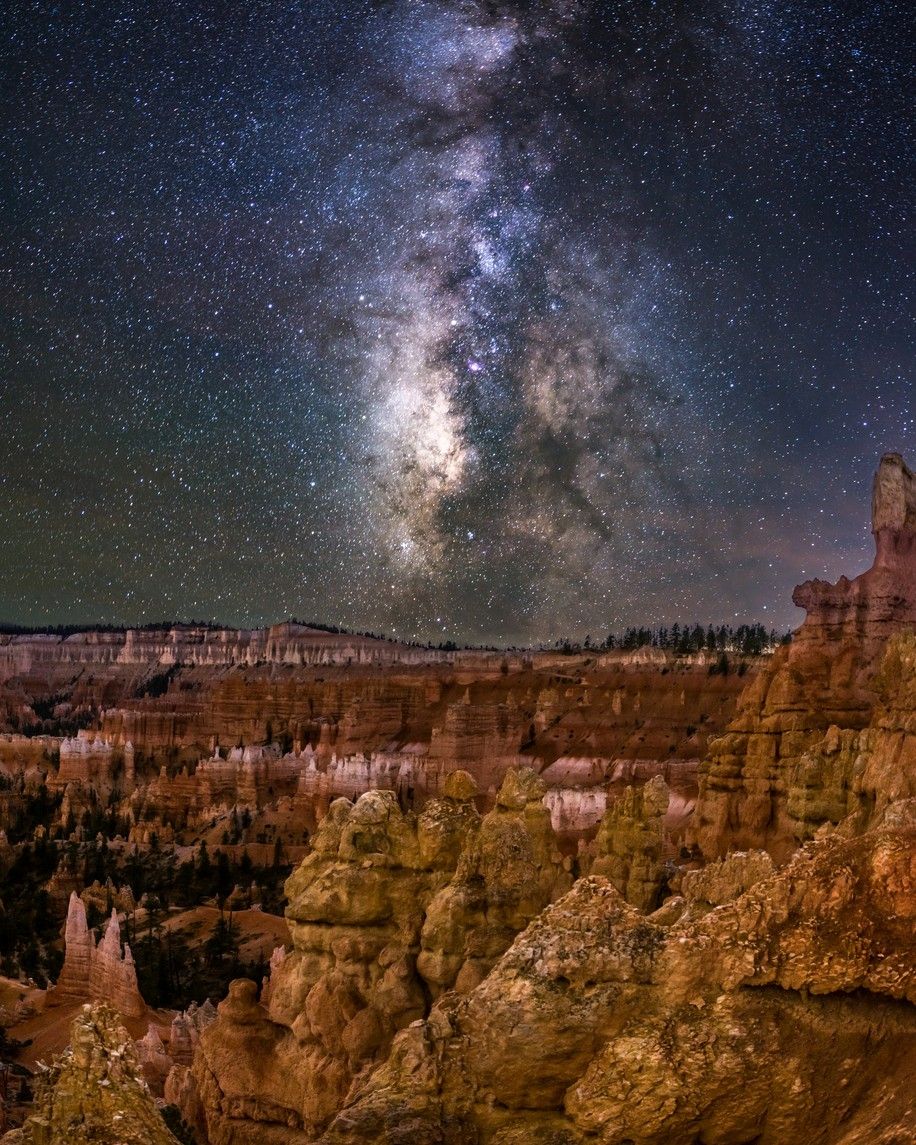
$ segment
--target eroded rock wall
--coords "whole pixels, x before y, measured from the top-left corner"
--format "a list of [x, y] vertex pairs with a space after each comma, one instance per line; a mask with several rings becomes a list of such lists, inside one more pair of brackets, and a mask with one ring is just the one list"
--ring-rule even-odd
[[46, 784], [62, 796], [57, 824], [70, 830], [94, 821], [99, 808], [111, 811], [132, 843], [193, 842], [212, 829], [217, 844], [227, 829], [236, 837], [231, 812], [247, 810], [257, 819], [243, 843], [269, 838], [300, 846], [335, 798], [382, 787], [395, 791], [404, 806], [417, 808], [439, 793], [450, 772], [469, 769], [481, 790], [481, 808], [491, 807], [508, 768], [530, 765], [543, 774], [553, 798], [555, 825], [572, 842], [593, 829], [604, 810], [629, 784], [662, 774], [686, 810], [696, 796], [696, 770], [709, 736], [719, 733], [731, 718], [739, 688], [759, 667], [751, 661], [745, 677], [713, 673], [714, 657], [679, 657], [658, 651], [567, 656], [545, 653], [497, 657], [490, 653], [432, 654], [426, 662], [344, 661], [335, 653], [326, 664], [290, 662], [288, 657], [264, 662], [211, 663], [208, 642], [155, 641], [148, 633], [124, 655], [114, 633], [74, 643], [81, 656], [98, 655], [98, 661], [69, 663], [69, 642], [42, 638], [29, 677], [16, 678], [43, 712], [52, 706], [64, 722], [80, 712], [91, 724], [74, 734], [39, 739], [10, 735], [0, 741], [0, 768], [15, 784], [0, 796], [9, 803], [8, 822], [22, 801], [21, 784]]
[[782, 860], [826, 823], [836, 823], [855, 808], [869, 814], [870, 791], [859, 775], [861, 750], [869, 745], [860, 734], [870, 723], [881, 685], [878, 678], [889, 639], [897, 633], [916, 630], [916, 480], [898, 454], [884, 456], [874, 481], [873, 515], [876, 555], [873, 567], [851, 582], [843, 577], [834, 585], [812, 580], [796, 589], [794, 601], [809, 612], [789, 647], [781, 648], [740, 698], [738, 712], [725, 734], [711, 743], [709, 758], [701, 767], [699, 798], [689, 834], [708, 858], [723, 854], [730, 848], [765, 848]]

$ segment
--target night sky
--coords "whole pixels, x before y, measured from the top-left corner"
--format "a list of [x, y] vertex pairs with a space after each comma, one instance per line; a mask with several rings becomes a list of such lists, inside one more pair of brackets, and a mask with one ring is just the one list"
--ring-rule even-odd
[[13, 3], [4, 12], [0, 409], [0, 620], [37, 624], [197, 617], [251, 625], [295, 617], [425, 639], [529, 641], [676, 621], [798, 623], [790, 588], [805, 577], [859, 573], [870, 562], [869, 483], [883, 450], [916, 455], [907, 262], [909, 5], [889, 3], [502, 3], [497, 0], [313, 0], [191, 5], [177, 2]]

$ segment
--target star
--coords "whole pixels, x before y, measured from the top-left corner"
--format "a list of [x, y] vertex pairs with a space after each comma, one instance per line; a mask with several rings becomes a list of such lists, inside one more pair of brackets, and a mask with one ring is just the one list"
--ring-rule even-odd
[[904, 6], [811, 3], [747, 6], [496, 0], [320, 0], [298, 7], [269, 0], [239, 19], [129, 0], [116, 11], [12, 10], [6, 47], [12, 85], [1, 135], [8, 181], [2, 256], [5, 315], [0, 413], [7, 431], [0, 474], [0, 622], [131, 623], [198, 617], [251, 627], [291, 616], [422, 640], [548, 642], [616, 628], [766, 619], [780, 629], [795, 623], [790, 587], [806, 575], [829, 576], [869, 559], [867, 487], [882, 451], [916, 452], [907, 291], [908, 115]]

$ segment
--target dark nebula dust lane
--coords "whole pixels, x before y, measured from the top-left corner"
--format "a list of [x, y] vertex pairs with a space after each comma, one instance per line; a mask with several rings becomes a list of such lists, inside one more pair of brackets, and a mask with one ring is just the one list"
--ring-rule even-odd
[[254, 625], [289, 615], [429, 640], [539, 640], [673, 620], [794, 622], [783, 603], [795, 581], [868, 562], [864, 490], [882, 450], [914, 451], [914, 410], [905, 237], [909, 209], [904, 6], [803, 3], [602, 4], [571, 0], [529, 4], [443, 0], [260, 2], [229, 10], [220, 4], [13, 4], [3, 16], [5, 55], [2, 418], [8, 434], [0, 468], [0, 619], [33, 623], [203, 617]]

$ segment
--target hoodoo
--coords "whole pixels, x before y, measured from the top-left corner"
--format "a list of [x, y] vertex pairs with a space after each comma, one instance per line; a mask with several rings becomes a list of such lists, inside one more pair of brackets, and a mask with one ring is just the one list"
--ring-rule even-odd
[[122, 949], [117, 911], [113, 910], [101, 940], [97, 945], [87, 923], [86, 907], [75, 891], [70, 896], [65, 932], [65, 954], [64, 963], [53, 996], [54, 1000], [93, 1000], [107, 1003], [125, 1017], [140, 1017], [146, 1012], [146, 1006], [140, 994], [134, 962], [129, 945], [125, 943]]
[[239, 982], [203, 1037], [192, 1068], [174, 1071], [170, 1088], [211, 1145], [364, 1145], [529, 1144], [679, 1145], [801, 1141], [829, 1145], [906, 1139], [916, 1072], [916, 883], [916, 662], [912, 476], [899, 457], [889, 455], [876, 476], [874, 522], [879, 554], [872, 569], [854, 580], [799, 589], [810, 612], [795, 640], [745, 689], [731, 729], [712, 746], [691, 831], [713, 862], [698, 871], [663, 862], [668, 791], [660, 778], [610, 806], [589, 849], [572, 861], [553, 851], [540, 778], [510, 771], [492, 811], [480, 822], [470, 803], [434, 800], [418, 821], [401, 814], [392, 795], [336, 802], [315, 839], [315, 851], [288, 883], [295, 949], [270, 981], [270, 1012], [257, 1005], [255, 985]]
[[788, 647], [777, 650], [768, 666], [740, 697], [737, 714], [724, 735], [710, 744], [708, 760], [701, 767], [700, 790], [694, 821], [688, 833], [708, 858], [737, 848], [762, 847], [783, 860], [824, 823], [836, 823], [855, 810], [867, 815], [878, 795], [860, 783], [862, 732], [872, 720], [882, 684], [879, 675], [889, 641], [895, 634], [916, 629], [916, 479], [899, 454], [889, 453], [882, 458], [873, 485], [872, 526], [877, 551], [872, 567], [851, 581], [842, 576], [836, 584], [815, 580], [796, 587], [793, 602], [807, 610], [806, 618]]

